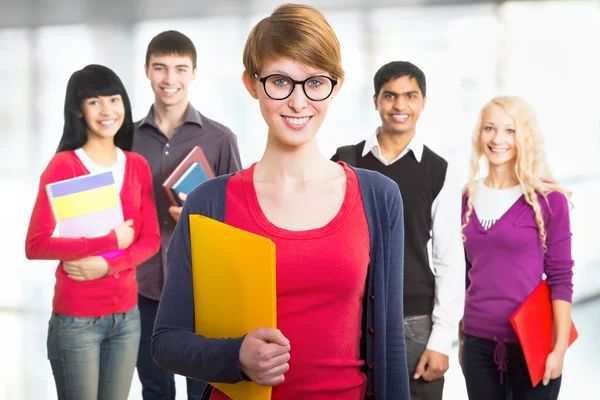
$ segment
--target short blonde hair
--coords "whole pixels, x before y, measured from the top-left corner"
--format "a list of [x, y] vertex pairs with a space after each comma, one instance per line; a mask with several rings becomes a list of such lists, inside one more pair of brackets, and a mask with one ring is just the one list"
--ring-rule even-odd
[[517, 154], [514, 170], [514, 174], [521, 186], [526, 201], [534, 211], [536, 222], [542, 243], [546, 249], [546, 233], [540, 205], [537, 196], [542, 196], [547, 200], [547, 195], [552, 192], [559, 192], [564, 194], [570, 202], [571, 192], [566, 190], [559, 185], [552, 175], [545, 152], [543, 136], [533, 107], [522, 98], [515, 96], [501, 96], [494, 98], [483, 107], [479, 115], [472, 137], [472, 151], [470, 165], [470, 174], [468, 183], [464, 189], [467, 196], [467, 209], [463, 219], [463, 230], [468, 223], [473, 211], [472, 198], [476, 189], [476, 183], [479, 176], [479, 161], [484, 155], [480, 146], [479, 140], [485, 112], [492, 107], [499, 106], [515, 121], [515, 139]]
[[341, 79], [344, 75], [341, 60], [340, 44], [332, 28], [323, 14], [311, 6], [299, 4], [285, 4], [276, 8], [271, 16], [264, 18], [252, 29], [246, 42], [243, 54], [243, 61], [245, 69], [250, 76], [258, 75], [266, 62], [281, 58], [288, 58], [310, 67], [328, 72], [335, 79]]

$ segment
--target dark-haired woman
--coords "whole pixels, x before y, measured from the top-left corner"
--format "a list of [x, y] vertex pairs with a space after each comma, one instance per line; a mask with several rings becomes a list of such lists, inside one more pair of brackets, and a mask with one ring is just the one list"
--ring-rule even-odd
[[[137, 305], [137, 287], [135, 267], [159, 251], [160, 239], [149, 166], [142, 157], [130, 151], [133, 138], [133, 126], [130, 102], [122, 82], [112, 70], [100, 65], [89, 65], [72, 75], [68, 83], [65, 101], [63, 134], [56, 153], [41, 176], [39, 188], [26, 239], [26, 254], [28, 259], [58, 260], [52, 314], [49, 323], [47, 343], [48, 354], [55, 380], [59, 400], [82, 399], [125, 400], [128, 395], [136, 362], [140, 333], [140, 323]], [[125, 222], [104, 235], [96, 237], [67, 238], [54, 236], [56, 224], [46, 190], [46, 185], [67, 179], [111, 170], [119, 194]]]

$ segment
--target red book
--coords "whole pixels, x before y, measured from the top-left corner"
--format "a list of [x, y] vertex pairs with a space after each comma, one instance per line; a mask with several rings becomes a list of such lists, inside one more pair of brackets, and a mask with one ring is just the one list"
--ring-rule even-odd
[[[510, 321], [518, 337], [523, 351], [533, 387], [537, 386], [543, 378], [545, 372], [547, 356], [552, 352], [553, 335], [554, 333], [553, 320], [553, 314], [549, 288], [545, 279], [543, 280], [533, 292], [528, 297], [512, 316]], [[569, 340], [569, 346], [578, 338], [578, 332], [572, 322]]]
[[216, 177], [202, 150], [200, 146], [195, 146], [181, 162], [172, 172], [162, 185], [163, 189], [170, 201], [175, 206], [179, 206], [181, 205], [176, 199], [172, 189], [173, 185], [178, 181], [182, 174], [184, 174], [193, 163], [196, 162], [201, 165], [207, 177], [210, 179]]

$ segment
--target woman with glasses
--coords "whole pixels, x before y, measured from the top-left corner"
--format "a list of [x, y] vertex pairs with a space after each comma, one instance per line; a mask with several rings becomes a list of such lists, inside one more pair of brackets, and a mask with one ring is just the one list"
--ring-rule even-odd
[[[185, 376], [209, 382], [233, 383], [246, 380], [273, 387], [272, 399], [409, 399], [403, 324], [403, 206], [397, 185], [378, 173], [353, 169], [341, 162], [335, 163], [322, 155], [317, 146], [316, 135], [325, 118], [330, 103], [338, 93], [344, 80], [339, 43], [330, 25], [320, 12], [309, 6], [286, 4], [258, 23], [248, 37], [243, 56], [245, 69], [242, 79], [247, 91], [257, 101], [268, 128], [266, 148], [261, 160], [239, 173], [213, 179], [201, 185], [188, 196], [168, 251], [168, 273], [156, 322], [152, 343], [153, 356], [161, 367]], [[277, 246], [277, 329], [260, 328], [239, 338], [210, 339], [195, 335], [188, 218], [189, 214], [202, 214], [236, 227], [271, 239]], [[210, 399], [228, 399], [223, 393], [213, 389]]]

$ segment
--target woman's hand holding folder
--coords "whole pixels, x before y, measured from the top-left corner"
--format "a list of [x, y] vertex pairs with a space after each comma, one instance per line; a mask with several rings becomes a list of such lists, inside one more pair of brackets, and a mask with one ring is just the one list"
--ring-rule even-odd
[[77, 281], [88, 281], [103, 278], [109, 273], [109, 266], [107, 262], [103, 257], [97, 256], [91, 256], [76, 260], [63, 262], [63, 268], [70, 278]]
[[278, 329], [258, 328], [245, 336], [240, 349], [240, 363], [241, 371], [250, 379], [254, 382], [262, 386], [275, 386], [284, 382], [284, 374], [289, 370], [290, 350], [290, 342]]
[[126, 221], [114, 228], [118, 241], [118, 250], [124, 249], [130, 246], [133, 241], [135, 232], [132, 227], [133, 223], [132, 219]]
[[[63, 261], [63, 268], [71, 279], [79, 281], [88, 281], [102, 278], [108, 275], [110, 268], [105, 258], [101, 256], [91, 256], [69, 261]], [[124, 249], [130, 246], [134, 239], [135, 230], [132, 228], [133, 222], [132, 218], [122, 223], [116, 227], [114, 229], [118, 242], [118, 249]]]
[[548, 385], [551, 379], [555, 379], [561, 376], [563, 368], [564, 360], [566, 352], [566, 349], [556, 349], [551, 352], [547, 358], [546, 363], [546, 367], [542, 382], [544, 386]]

